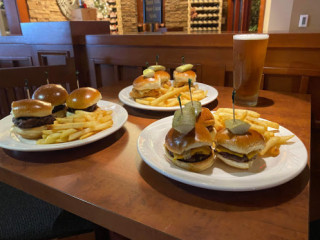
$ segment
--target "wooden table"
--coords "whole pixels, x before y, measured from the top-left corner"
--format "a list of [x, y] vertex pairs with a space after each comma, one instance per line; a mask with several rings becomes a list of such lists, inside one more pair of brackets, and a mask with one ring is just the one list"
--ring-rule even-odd
[[[31, 153], [0, 149], [0, 180], [53, 204], [94, 222], [106, 228], [132, 239], [202, 239], [308, 239], [309, 189], [309, 166], [299, 176], [287, 183], [270, 189], [250, 192], [229, 192], [205, 190], [180, 183], [159, 174], [142, 161], [137, 151], [136, 142], [141, 130], [158, 119], [173, 114], [138, 110], [125, 106], [129, 113], [128, 121], [119, 131], [99, 141], [82, 147], [63, 151]], [[301, 139], [309, 151], [310, 147], [310, 95], [298, 95], [261, 91], [260, 105], [253, 109], [261, 113], [263, 118], [275, 121], [292, 131]], [[218, 100], [208, 106], [211, 110], [220, 107], [231, 107], [231, 88], [217, 87], [219, 94]], [[117, 86], [101, 88], [104, 99], [120, 103], [116, 95], [127, 83], [121, 83]]]

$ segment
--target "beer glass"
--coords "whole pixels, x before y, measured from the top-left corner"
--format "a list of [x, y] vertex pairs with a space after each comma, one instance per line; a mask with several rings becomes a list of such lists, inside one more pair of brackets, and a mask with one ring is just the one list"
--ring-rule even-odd
[[236, 91], [235, 98], [235, 103], [238, 105], [249, 106], [253, 106], [257, 105], [258, 95], [263, 69], [266, 53], [269, 36], [268, 34], [238, 34], [233, 36], [233, 86]]

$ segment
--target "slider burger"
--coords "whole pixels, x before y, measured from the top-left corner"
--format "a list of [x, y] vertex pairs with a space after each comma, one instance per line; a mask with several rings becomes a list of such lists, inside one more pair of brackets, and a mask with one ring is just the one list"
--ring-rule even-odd
[[84, 87], [76, 89], [70, 93], [66, 101], [67, 107], [68, 107], [67, 111], [67, 115], [71, 113], [71, 114], [75, 113], [76, 110], [81, 110], [89, 112], [93, 112], [98, 108], [97, 104], [99, 100], [101, 100], [102, 97], [100, 92], [96, 89], [89, 87]]
[[12, 102], [11, 107], [12, 109], [11, 113], [13, 116], [12, 120], [14, 124], [13, 128], [13, 132], [19, 134], [24, 138], [31, 139], [37, 139], [41, 138], [42, 134], [42, 130], [46, 130], [48, 125], [53, 123], [55, 119], [52, 115], [52, 107], [51, 103], [39, 100], [27, 99]]
[[196, 83], [196, 77], [197, 77], [195, 72], [190, 69], [194, 68], [192, 64], [185, 64], [176, 68], [173, 74], [174, 80], [174, 84], [173, 82], [174, 87], [181, 87], [188, 84], [189, 79], [191, 79], [192, 85], [195, 81]]
[[53, 107], [52, 113], [54, 117], [65, 117], [66, 115], [66, 111], [67, 109], [65, 104], [68, 96], [68, 93], [64, 87], [63, 87], [59, 84], [47, 84], [38, 88], [33, 94], [32, 99], [35, 99], [45, 101], [50, 103]]
[[249, 129], [249, 130], [242, 134], [235, 134], [226, 128], [221, 130], [217, 133], [215, 138], [216, 144], [215, 152], [217, 157], [227, 164], [233, 167], [243, 169], [247, 169], [251, 166], [253, 161], [256, 157], [259, 151], [263, 149], [265, 145], [264, 137], [261, 134], [254, 130]]
[[153, 66], [149, 66], [148, 69], [152, 69], [155, 72], [154, 77], [155, 79], [159, 79], [161, 82], [161, 86], [163, 86], [165, 84], [169, 86], [171, 86], [170, 78], [170, 74], [169, 73], [165, 71], [165, 67], [161, 65], [151, 65]]
[[[175, 165], [189, 171], [198, 172], [204, 171], [212, 166], [214, 162], [214, 153], [212, 149], [213, 137], [212, 133], [208, 130], [209, 124], [205, 126], [203, 121], [198, 121], [202, 118], [199, 116], [197, 121], [194, 125], [194, 128], [190, 131], [186, 133], [182, 133], [177, 130], [173, 128], [170, 129], [165, 138], [165, 143], [164, 145], [167, 158]], [[214, 118], [212, 114], [211, 124], [214, 124]], [[206, 111], [203, 107], [200, 116], [202, 113], [202, 111]]]
[[143, 75], [140, 76], [135, 79], [133, 83], [133, 88], [131, 92], [130, 91], [130, 95], [133, 99], [147, 97], [157, 97], [160, 95], [161, 81], [159, 78], [155, 78], [155, 72], [151, 69], [146, 69], [143, 71]]

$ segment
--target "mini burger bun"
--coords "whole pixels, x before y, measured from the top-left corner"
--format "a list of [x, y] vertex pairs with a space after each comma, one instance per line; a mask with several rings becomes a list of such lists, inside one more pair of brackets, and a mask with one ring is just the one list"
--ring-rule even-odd
[[68, 93], [64, 87], [63, 87], [59, 84], [47, 84], [39, 87], [33, 94], [32, 98], [35, 99], [45, 101], [51, 103], [53, 107], [60, 105], [65, 104], [66, 100], [68, 96]]
[[12, 113], [15, 118], [24, 117], [44, 117], [52, 114], [52, 104], [44, 101], [31, 99], [22, 99], [24, 100], [13, 101], [11, 105]]
[[174, 79], [174, 85], [175, 87], [179, 87], [184, 85], [187, 84], [189, 79], [191, 79], [192, 83], [196, 82], [196, 73], [194, 71], [190, 70], [184, 72], [180, 72], [174, 71], [173, 75]]
[[159, 89], [161, 86], [161, 80], [158, 78], [146, 78], [142, 75], [141, 75], [134, 80], [133, 84], [133, 88], [139, 91], [148, 90]]
[[200, 147], [205, 146], [212, 146], [212, 140], [211, 136], [209, 132], [206, 128], [202, 127], [195, 127], [194, 130], [193, 130], [186, 134], [179, 133], [179, 132], [172, 128], [170, 129], [165, 138], [165, 145], [169, 151], [179, 154], [180, 154], [191, 149]]
[[102, 97], [100, 92], [96, 89], [89, 87], [84, 87], [76, 89], [70, 93], [66, 101], [66, 103], [69, 108], [78, 109], [84, 109], [89, 107], [97, 103]]
[[173, 156], [172, 158], [166, 149], [166, 155], [169, 160], [175, 165], [186, 170], [196, 172], [200, 172], [205, 170], [211, 167], [215, 161], [214, 152], [206, 159], [198, 162], [187, 162], [176, 160], [173, 159]]
[[226, 164], [233, 167], [241, 169], [249, 169], [251, 166], [253, 162], [252, 160], [251, 160], [247, 162], [239, 162], [232, 160], [228, 159], [224, 157], [218, 153], [216, 153], [216, 157], [217, 157], [221, 160]]
[[216, 135], [216, 139], [215, 140], [217, 145], [220, 145], [234, 152], [236, 152], [242, 154], [247, 154], [253, 151], [258, 151], [263, 149], [265, 145], [264, 137], [261, 134], [254, 130], [249, 129], [247, 133], [246, 134], [238, 135], [233, 134], [227, 129], [223, 129], [219, 131], [218, 131]]
[[47, 127], [46, 126], [42, 126], [33, 128], [23, 129], [16, 126], [13, 126], [12, 129], [13, 132], [22, 136], [23, 138], [28, 139], [38, 139], [42, 137], [42, 131], [47, 129]]
[[162, 84], [170, 80], [170, 74], [168, 72], [164, 71], [156, 71], [154, 77], [154, 78], [159, 79], [160, 79], [161, 83]]

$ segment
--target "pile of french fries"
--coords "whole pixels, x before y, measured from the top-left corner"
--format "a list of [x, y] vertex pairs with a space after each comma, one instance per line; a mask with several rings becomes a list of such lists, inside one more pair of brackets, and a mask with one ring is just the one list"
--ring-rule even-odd
[[75, 114], [64, 118], [57, 118], [53, 124], [48, 126], [48, 130], [43, 130], [41, 139], [37, 140], [37, 144], [48, 144], [68, 142], [81, 139], [84, 139], [92, 135], [105, 129], [109, 128], [113, 125], [112, 114], [111, 110], [107, 111], [99, 108], [93, 112], [88, 112], [79, 110], [75, 111]]
[[[190, 101], [191, 99], [188, 85], [182, 87], [176, 88], [171, 86], [165, 85], [160, 89], [161, 94], [159, 97], [155, 98], [156, 97], [151, 97], [139, 98], [135, 99], [136, 102], [141, 104], [155, 106], [164, 107], [168, 107], [179, 106], [179, 103], [177, 98], [180, 94], [181, 104], [183, 105]], [[207, 91], [200, 89], [199, 88], [197, 84], [196, 84], [191, 88], [192, 100], [195, 101], [199, 101], [203, 99], [207, 96]]]
[[[249, 110], [235, 109], [235, 118], [243, 120], [251, 125], [250, 129], [252, 129], [258, 132], [264, 136], [266, 144], [264, 149], [259, 152], [260, 156], [272, 156], [274, 157], [279, 155], [280, 151], [280, 146], [287, 143], [287, 141], [295, 135], [281, 136], [275, 136], [276, 133], [279, 132], [279, 124], [275, 122], [258, 119], [260, 118], [260, 114], [254, 111]], [[215, 121], [215, 129], [218, 131], [226, 127], [224, 124], [225, 120], [233, 118], [233, 108], [220, 108], [214, 113]]]

